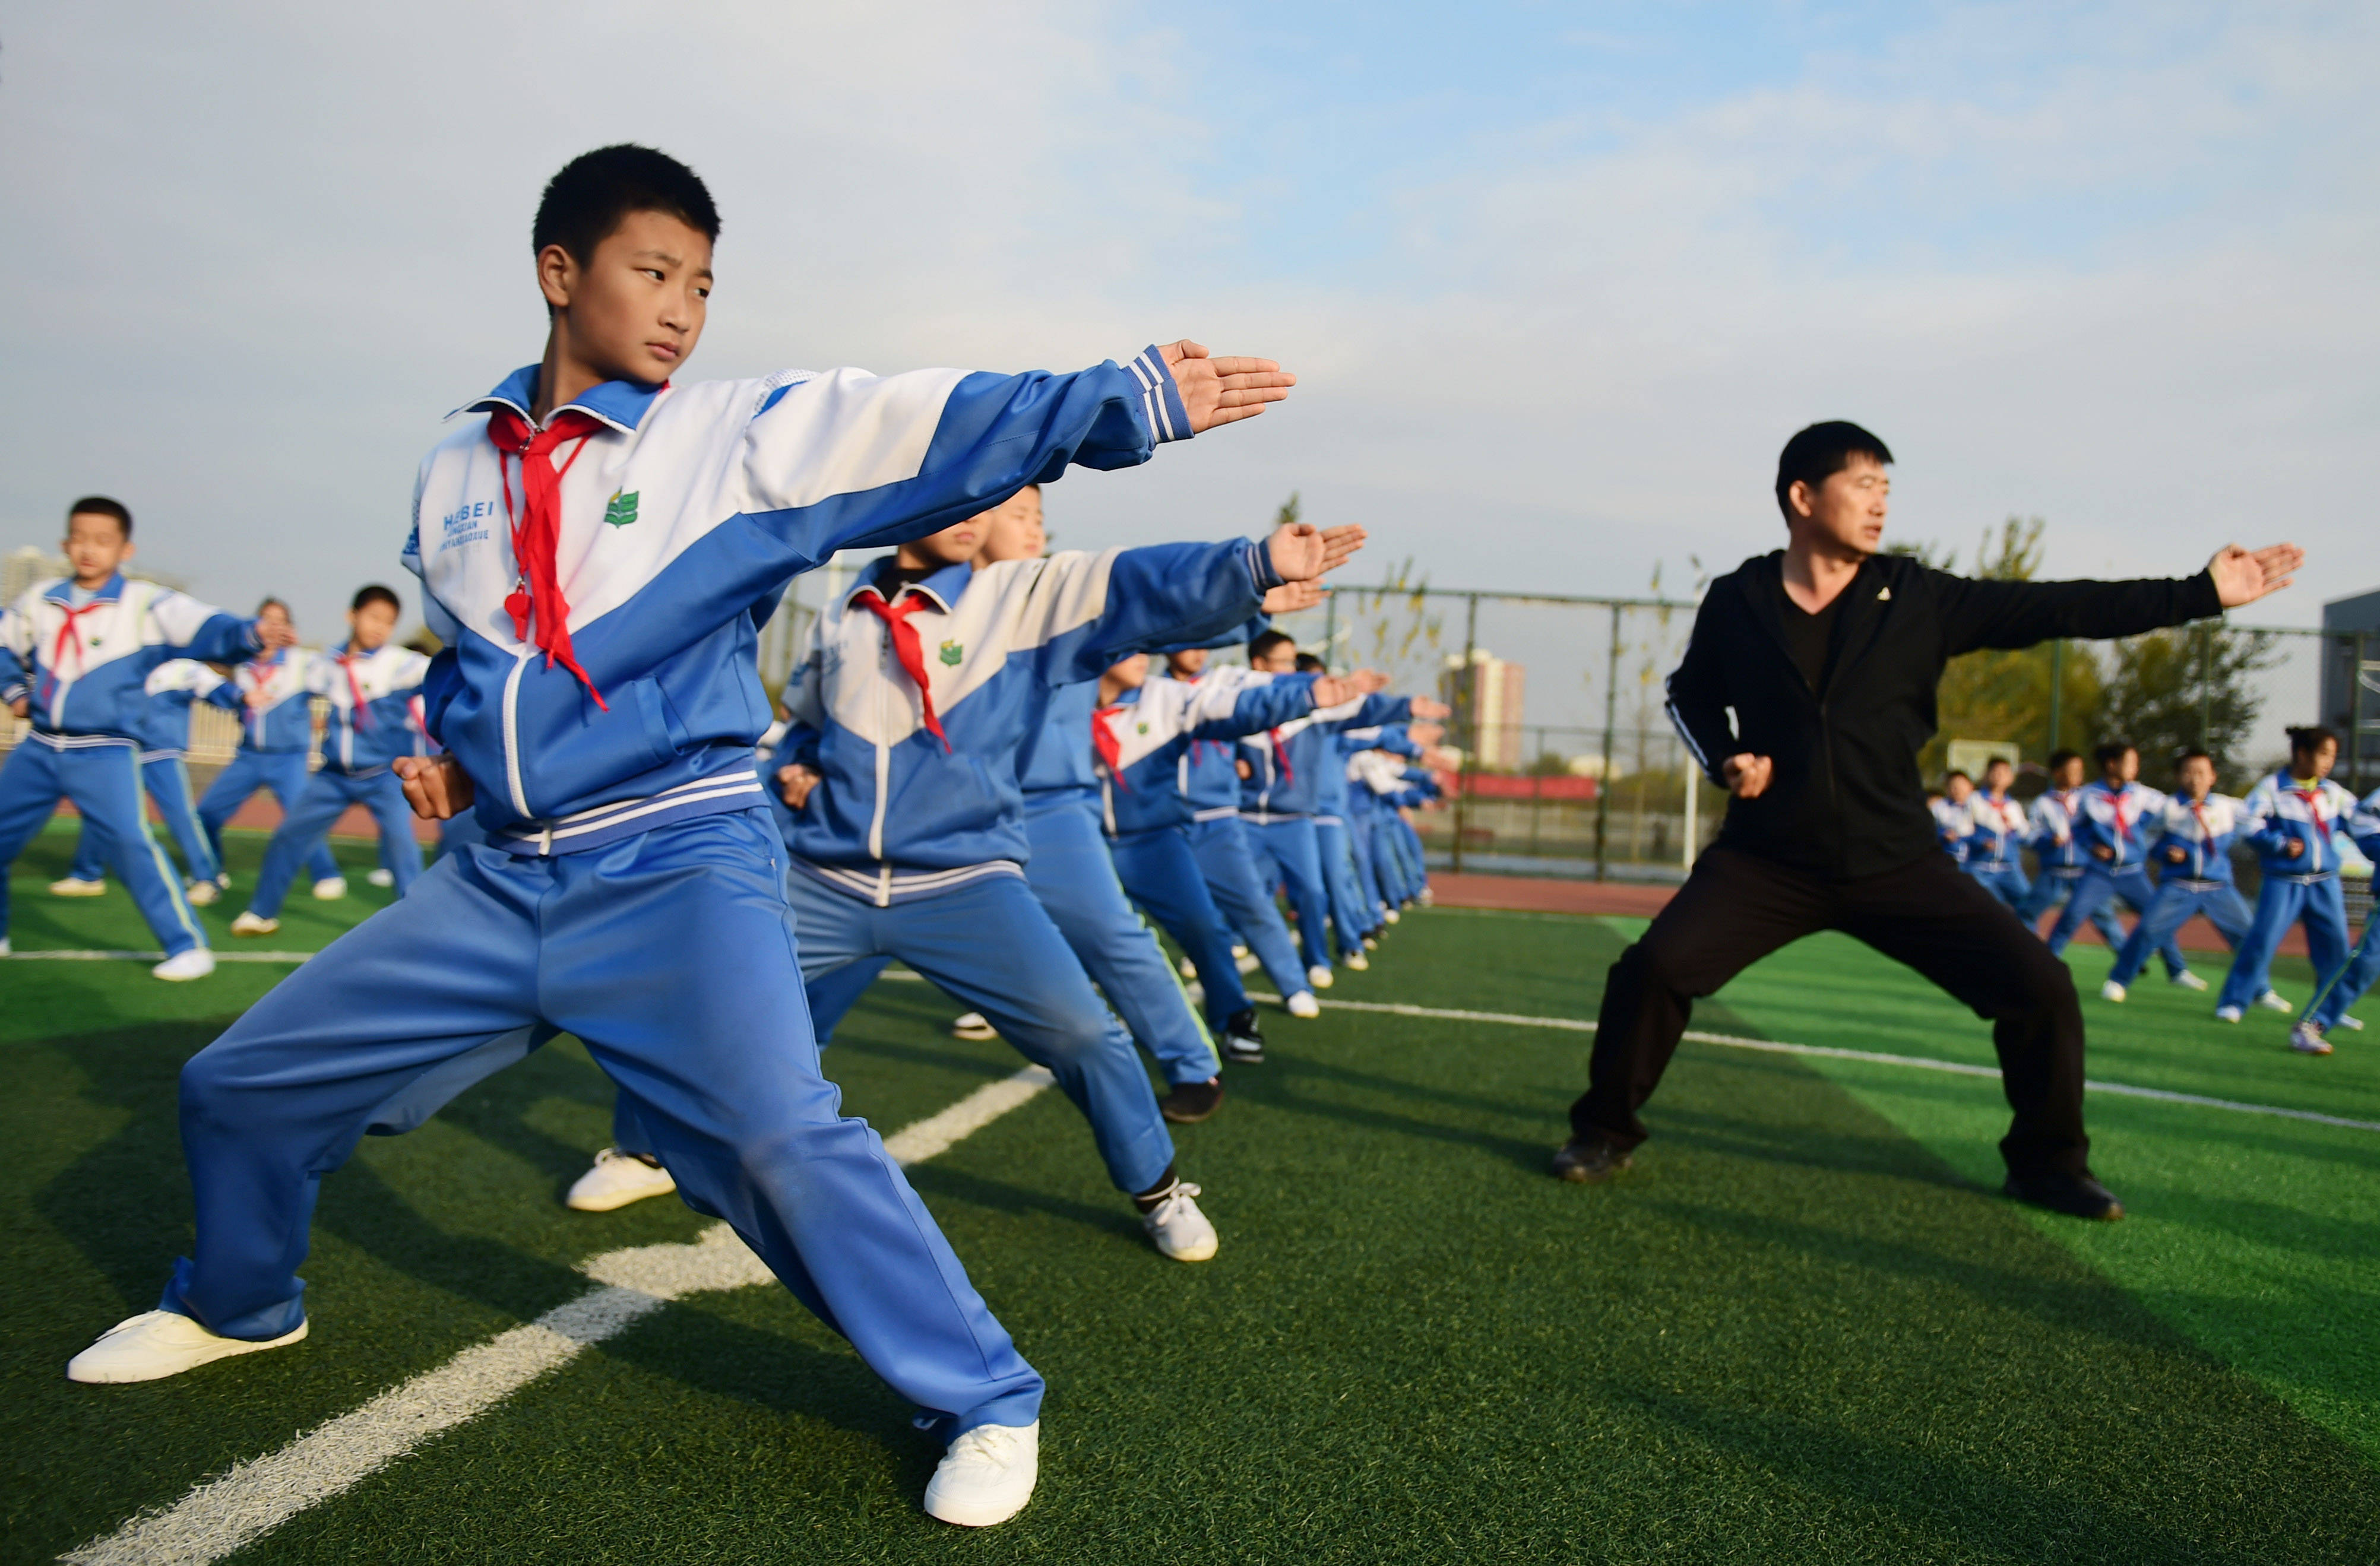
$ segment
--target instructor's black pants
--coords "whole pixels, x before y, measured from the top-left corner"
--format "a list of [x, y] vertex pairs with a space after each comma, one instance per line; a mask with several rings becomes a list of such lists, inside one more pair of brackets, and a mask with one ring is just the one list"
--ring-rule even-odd
[[1637, 1112], [1656, 1088], [1687, 1025], [1694, 998], [1712, 994], [1745, 967], [1806, 934], [1839, 929], [1912, 967], [1990, 1022], [2014, 1124], [1999, 1146], [2011, 1174], [2087, 1173], [2082, 1107], [2084, 1033], [2074, 986], [2067, 967], [2004, 904], [1941, 853], [1867, 879], [1840, 882], [1735, 850], [1718, 846], [1700, 858], [1682, 889], [1609, 970], [1591, 1062], [1591, 1086], [1571, 1110], [1573, 1131], [1633, 1149], [1649, 1135]]

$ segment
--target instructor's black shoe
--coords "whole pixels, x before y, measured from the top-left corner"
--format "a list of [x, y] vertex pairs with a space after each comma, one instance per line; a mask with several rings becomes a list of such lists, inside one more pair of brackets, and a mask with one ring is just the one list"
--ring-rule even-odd
[[1233, 1014], [1226, 1019], [1221, 1044], [1223, 1059], [1233, 1063], [1247, 1064], [1262, 1063], [1264, 1058], [1264, 1040], [1260, 1032], [1256, 1010], [1251, 1007]]
[[1599, 1133], [1573, 1137], [1552, 1157], [1551, 1172], [1564, 1181], [1582, 1184], [1598, 1183], [1631, 1166], [1632, 1154], [1618, 1148]]
[[2058, 1173], [2047, 1173], [2030, 1176], [2010, 1175], [2003, 1187], [2004, 1194], [2018, 1200], [2053, 1211], [2085, 1220], [2113, 1221], [2125, 1217], [2123, 1206], [2112, 1193], [2090, 1177]]
[[1160, 1101], [1160, 1112], [1167, 1121], [1181, 1123], [1196, 1123], [1210, 1116], [1219, 1107], [1225, 1093], [1220, 1079], [1177, 1084]]

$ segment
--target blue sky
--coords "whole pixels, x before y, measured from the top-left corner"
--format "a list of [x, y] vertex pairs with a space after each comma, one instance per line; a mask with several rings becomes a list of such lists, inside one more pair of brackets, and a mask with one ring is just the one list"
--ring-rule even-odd
[[0, 37], [0, 153], [8, 447], [0, 469], [0, 548], [51, 540], [62, 501], [91, 488], [122, 492], [142, 516], [145, 556], [230, 603], [283, 591], [318, 630], [356, 582], [392, 574], [413, 467], [444, 412], [538, 351], [525, 228], [542, 177], [586, 145], [636, 138], [676, 150], [710, 177], [725, 212], [721, 289], [695, 374], [749, 374], [788, 365], [1071, 367], [1181, 334], [1282, 358], [1305, 378], [1291, 405], [1128, 474], [1072, 478], [1049, 501], [1062, 542], [1093, 545], [1256, 530], [1293, 488], [1317, 519], [1372, 526], [1378, 559], [1412, 557], [1440, 584], [1627, 594], [1774, 546], [1767, 481], [1782, 437], [1812, 418], [1859, 418], [1898, 451], [1896, 532], [1961, 545], [2011, 512], [2049, 518], [2052, 568], [2070, 574], [2183, 574], [2226, 540], [2295, 536], [2316, 552], [2315, 583], [2272, 603], [2267, 618], [2311, 624], [2321, 598], [2380, 584], [2370, 499], [2380, 342], [2371, 261], [2380, 231], [2380, 11], [2350, 5], [963, 6], [583, 3], [560, 28], [516, 7], [86, 3], [16, 9]]

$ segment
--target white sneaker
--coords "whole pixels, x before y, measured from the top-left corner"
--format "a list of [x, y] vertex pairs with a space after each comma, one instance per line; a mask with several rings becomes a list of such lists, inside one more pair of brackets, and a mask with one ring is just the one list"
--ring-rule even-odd
[[389, 888], [395, 885], [395, 879], [393, 871], [385, 868], [375, 868], [368, 873], [366, 880], [370, 885], [379, 888]]
[[200, 946], [192, 948], [155, 965], [151, 970], [152, 977], [164, 981], [185, 981], [205, 977], [215, 970], [216, 963], [211, 949]]
[[2124, 986], [2110, 979], [2103, 983], [2100, 993], [2102, 999], [2110, 1002], [2120, 1003], [2126, 1000], [2127, 991]]
[[1234, 961], [1237, 972], [1244, 975], [1257, 971], [1262, 965], [1259, 959], [1244, 949], [1235, 949]]
[[2216, 1007], [2214, 1015], [2217, 1021], [2231, 1024], [2239, 1024], [2242, 1019], [2243, 1014], [2240, 1007], [2225, 1005]]
[[1232, 953], [1235, 961], [1247, 960], [1251, 954], [1248, 947], [1244, 944], [1236, 943], [1232, 947]]
[[2353, 1015], [2341, 1014], [2333, 1026], [2353, 1032], [2361, 1032], [2363, 1028], [2363, 1023]]
[[1196, 1262], [1212, 1258], [1219, 1249], [1219, 1237], [1213, 1226], [1196, 1204], [1195, 1197], [1202, 1192], [1198, 1185], [1178, 1181], [1158, 1207], [1142, 1216], [1143, 1226], [1162, 1256], [1180, 1261]]
[[1394, 925], [1400, 922], [1401, 916], [1398, 910], [1394, 908], [1388, 908], [1384, 910], [1383, 917], [1386, 923], [1390, 925]]
[[1012, 1518], [1029, 1502], [1038, 1478], [1038, 1421], [1026, 1426], [980, 1426], [953, 1439], [926, 1489], [923, 1503], [926, 1513], [941, 1521], [972, 1528], [995, 1525]]
[[954, 1037], [962, 1039], [978, 1041], [990, 1040], [998, 1037], [996, 1030], [980, 1013], [972, 1012], [963, 1014], [953, 1020], [952, 1030]]
[[1362, 949], [1342, 957], [1342, 965], [1354, 971], [1367, 971], [1370, 965]]
[[2204, 991], [2210, 988], [2206, 980], [2189, 969], [2168, 975], [2169, 983], [2188, 990]]
[[1195, 979], [1184, 984], [1184, 994], [1193, 1007], [1203, 1008], [1206, 997], [1203, 983]]
[[293, 1344], [308, 1336], [308, 1323], [281, 1337], [267, 1341], [247, 1341], [216, 1336], [187, 1315], [152, 1309], [117, 1323], [70, 1361], [66, 1373], [71, 1381], [96, 1384], [131, 1383], [164, 1378], [219, 1359]]
[[237, 916], [229, 929], [234, 936], [250, 937], [271, 935], [278, 930], [281, 922], [276, 918], [267, 918], [258, 915], [251, 910], [247, 910]]
[[221, 894], [221, 888], [214, 881], [202, 880], [192, 883], [186, 888], [186, 899], [192, 906], [209, 906], [215, 903]]
[[2268, 989], [2256, 998], [2255, 1004], [2260, 1007], [2286, 1014], [2294, 1011], [2293, 1003]]
[[1415, 894], [1415, 901], [1421, 905], [1426, 906], [1434, 905], [1434, 895], [1430, 888], [1425, 887]]
[[2333, 1048], [2324, 1036], [2324, 1029], [2310, 1021], [2301, 1021], [2293, 1026], [2289, 1042], [2293, 1051], [2316, 1055], [2326, 1055], [2333, 1052]]
[[50, 883], [47, 890], [51, 895], [62, 897], [96, 897], [103, 894], [107, 889], [105, 880], [83, 880], [70, 876]]
[[344, 898], [347, 891], [346, 882], [343, 877], [334, 876], [314, 881], [311, 894], [318, 900], [330, 901]]
[[576, 1182], [565, 1196], [565, 1206], [576, 1211], [608, 1212], [646, 1198], [673, 1193], [677, 1189], [673, 1176], [665, 1170], [647, 1163], [641, 1159], [607, 1147], [597, 1153], [592, 1167]]
[[5, 936], [0, 936], [0, 958], [5, 958], [12, 955], [12, 948], [9, 939]]
[[1293, 1016], [1308, 1019], [1318, 1016], [1320, 1008], [1317, 997], [1310, 991], [1300, 991], [1287, 998], [1286, 1008]]
[[1333, 982], [1333, 972], [1329, 966], [1318, 965], [1309, 967], [1307, 975], [1310, 983], [1316, 990], [1330, 988]]

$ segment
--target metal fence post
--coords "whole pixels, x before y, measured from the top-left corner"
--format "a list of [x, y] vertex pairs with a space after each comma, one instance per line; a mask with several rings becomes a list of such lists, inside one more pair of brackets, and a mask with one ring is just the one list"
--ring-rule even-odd
[[2050, 669], [2048, 700], [2048, 731], [2044, 759], [2046, 766], [2049, 756], [2056, 753], [2060, 745], [2062, 693], [2063, 639], [2052, 641], [2050, 645]]
[[1607, 671], [1606, 710], [1601, 749], [1601, 775], [1597, 781], [1595, 836], [1596, 863], [1594, 880], [1599, 882], [1606, 879], [1608, 822], [1616, 720], [1617, 669], [1621, 649], [1621, 605], [1615, 602], [1610, 605], [1611, 626]]
[[1463, 749], [1455, 807], [1451, 868], [1456, 874], [1462, 872], [1471, 782], [1476, 769], [1480, 732], [1480, 706], [1475, 653], [1478, 593], [1468, 594], [1463, 664], [1451, 694], [1467, 701], [1470, 719], [1470, 742]]
[[1324, 602], [1326, 613], [1323, 643], [1319, 652], [1327, 664], [1332, 663], [1335, 658], [1334, 648], [1335, 641], [1336, 593], [1326, 590]]
[[2362, 734], [2364, 721], [2364, 676], [2367, 653], [2367, 633], [2359, 631], [2354, 634], [2351, 649], [2349, 730], [2350, 789], [2360, 797], [2364, 791], [2362, 766], [2363, 750]]
[[2209, 624], [2202, 622], [2196, 628], [2199, 641], [2200, 662], [2199, 679], [2201, 689], [2199, 747], [2211, 750], [2211, 724], [2213, 631]]

